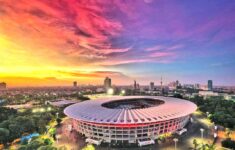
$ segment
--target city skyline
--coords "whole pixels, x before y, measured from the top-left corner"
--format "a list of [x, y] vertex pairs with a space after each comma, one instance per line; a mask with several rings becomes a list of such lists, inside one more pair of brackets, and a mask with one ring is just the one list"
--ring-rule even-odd
[[111, 78], [114, 85], [131, 85], [135, 79], [141, 85], [149, 85], [150, 81], [159, 84], [161, 76], [163, 77], [163, 84], [178, 80], [182, 83], [201, 84], [207, 84], [207, 80], [213, 80], [213, 85], [235, 86], [235, 80], [234, 76], [235, 70], [235, 63], [234, 59], [235, 55], [235, 9], [235, 1], [228, 0], [214, 1], [175, 1], [167, 2], [151, 0], [142, 0], [135, 2], [130, 0], [124, 1], [115, 0], [111, 1], [98, 0], [93, 1], [81, 0], [42, 1], [34, 0], [29, 2], [26, 0], [15, 1], [11, 0], [6, 1], [0, 0], [0, 73], [0, 82], [6, 82], [9, 87], [26, 86], [71, 86], [73, 81], [77, 81], [78, 85], [83, 84], [103, 85], [103, 79], [107, 76]]

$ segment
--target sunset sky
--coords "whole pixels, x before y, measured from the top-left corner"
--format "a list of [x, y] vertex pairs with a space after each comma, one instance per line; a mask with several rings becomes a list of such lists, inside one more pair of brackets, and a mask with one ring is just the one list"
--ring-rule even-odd
[[148, 84], [153, 80], [157, 85], [162, 75], [164, 84], [166, 84], [173, 80], [178, 80], [184, 83], [197, 83], [206, 84], [208, 79], [212, 79], [215, 85], [235, 85], [235, 0], [229, 0], [112, 0], [0, 0], [0, 82], [6, 82], [10, 87], [17, 86], [41, 86], [72, 85], [72, 81], [78, 81], [78, 84], [102, 84], [104, 77], [108, 76], [112, 78], [113, 83], [117, 85], [131, 85], [135, 79], [141, 84]]

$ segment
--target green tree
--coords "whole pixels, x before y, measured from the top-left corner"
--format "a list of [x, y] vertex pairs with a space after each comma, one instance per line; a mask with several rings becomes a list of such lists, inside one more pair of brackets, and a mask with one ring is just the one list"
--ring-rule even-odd
[[82, 149], [83, 150], [95, 150], [95, 147], [93, 145], [89, 144], [87, 146]]
[[39, 150], [57, 150], [57, 148], [50, 145], [45, 145], [47, 146], [42, 146], [37, 149]]
[[199, 144], [196, 139], [193, 140], [194, 150], [197, 150], [199, 145]]
[[8, 139], [10, 134], [9, 130], [5, 128], [0, 128], [0, 144], [2, 144], [6, 145]]

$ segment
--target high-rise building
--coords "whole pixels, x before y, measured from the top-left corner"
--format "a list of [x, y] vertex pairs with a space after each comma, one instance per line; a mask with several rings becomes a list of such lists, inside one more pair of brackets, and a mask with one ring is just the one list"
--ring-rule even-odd
[[137, 90], [140, 90], [140, 84], [138, 82], [136, 85]]
[[213, 81], [212, 80], [208, 80], [208, 90], [211, 91], [213, 90]]
[[178, 80], [176, 82], [176, 87], [179, 86], [180, 86], [180, 84]]
[[137, 88], [137, 83], [134, 79], [134, 90], [138, 89]]
[[162, 95], [164, 91], [162, 78], [161, 76], [161, 83], [160, 81], [161, 86], [160, 93]]
[[150, 82], [150, 89], [149, 87], [150, 91], [152, 91], [154, 90], [154, 82]]
[[77, 87], [77, 81], [74, 81], [73, 83], [73, 87]]
[[7, 86], [5, 82], [1, 82], [0, 85], [0, 90], [2, 90], [6, 89], [6, 85]]
[[200, 89], [200, 84], [195, 84], [194, 87], [196, 89]]
[[106, 77], [104, 81], [104, 87], [106, 90], [110, 88], [111, 88], [111, 79], [112, 78]]

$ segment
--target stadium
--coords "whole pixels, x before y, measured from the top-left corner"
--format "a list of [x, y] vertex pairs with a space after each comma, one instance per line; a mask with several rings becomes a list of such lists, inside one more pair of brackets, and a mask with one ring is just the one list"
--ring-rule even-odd
[[125, 96], [120, 97], [116, 97], [106, 98], [86, 101], [74, 104], [65, 108], [64, 112], [68, 117], [73, 119], [72, 129], [77, 131], [86, 137], [86, 141], [98, 145], [102, 143], [116, 143], [129, 144], [134, 143], [140, 146], [154, 144], [156, 139], [161, 135], [168, 133], [174, 133], [176, 130], [181, 129], [188, 123], [191, 114], [197, 109], [196, 105], [188, 101], [180, 99], [170, 97], [152, 96]]

